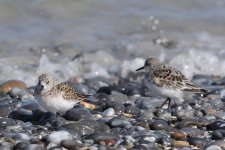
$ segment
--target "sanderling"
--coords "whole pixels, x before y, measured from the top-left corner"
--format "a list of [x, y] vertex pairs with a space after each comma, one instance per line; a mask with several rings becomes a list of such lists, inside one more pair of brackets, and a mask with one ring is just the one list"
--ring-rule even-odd
[[178, 70], [166, 64], [162, 63], [159, 59], [155, 58], [147, 58], [145, 62], [144, 66], [136, 70], [137, 71], [144, 69], [145, 69], [146, 74], [145, 72], [144, 82], [147, 88], [159, 96], [167, 98], [165, 102], [159, 107], [161, 108], [165, 103], [169, 102], [169, 106], [170, 106], [171, 98], [177, 98], [179, 103], [181, 103], [184, 101], [183, 96], [184, 92], [200, 93], [204, 93], [207, 91], [206, 90], [200, 87], [196, 86], [190, 81]]
[[82, 101], [85, 100], [88, 96], [89, 95], [84, 95], [77, 92], [66, 82], [61, 82], [53, 77], [47, 74], [43, 74], [39, 76], [38, 83], [35, 88], [34, 95], [41, 106], [43, 106], [47, 111], [61, 113], [59, 112], [63, 112], [71, 108], [76, 104], [79, 103], [85, 107], [90, 107], [90, 109], [93, 109], [94, 105], [84, 102]]

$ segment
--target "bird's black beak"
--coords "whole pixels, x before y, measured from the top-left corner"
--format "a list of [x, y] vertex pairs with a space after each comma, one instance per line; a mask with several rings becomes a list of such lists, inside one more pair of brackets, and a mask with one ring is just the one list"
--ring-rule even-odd
[[135, 71], [143, 70], [144, 68], [144, 66], [140, 68]]

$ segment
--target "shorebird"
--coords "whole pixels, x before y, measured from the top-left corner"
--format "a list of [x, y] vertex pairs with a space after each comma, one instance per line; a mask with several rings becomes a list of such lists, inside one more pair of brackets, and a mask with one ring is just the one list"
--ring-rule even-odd
[[87, 95], [81, 94], [76, 91], [66, 82], [61, 82], [53, 77], [47, 74], [41, 74], [38, 79], [38, 83], [35, 88], [34, 95], [41, 106], [43, 106], [47, 111], [56, 112], [58, 113], [63, 112], [69, 109], [74, 107], [77, 103], [79, 103], [85, 107], [92, 109], [94, 109], [94, 105], [91, 104], [83, 101], [90, 95]]
[[183, 96], [184, 92], [200, 93], [204, 93], [208, 91], [204, 89], [195, 85], [190, 81], [178, 70], [173, 67], [170, 66], [161, 62], [160, 61], [159, 59], [155, 58], [147, 58], [143, 67], [141, 67], [135, 71], [143, 70], [144, 68], [145, 72], [144, 82], [147, 88], [156, 94], [163, 97], [167, 98], [166, 101], [158, 108], [162, 108], [167, 102], [169, 102], [168, 107], [169, 109], [171, 101], [171, 98], [177, 98], [179, 103], [182, 103], [184, 100]]

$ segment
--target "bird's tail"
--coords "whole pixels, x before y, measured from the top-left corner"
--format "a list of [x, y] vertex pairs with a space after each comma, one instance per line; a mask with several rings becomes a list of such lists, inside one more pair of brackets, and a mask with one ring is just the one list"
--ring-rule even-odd
[[188, 92], [201, 93], [205, 93], [209, 92], [205, 89], [201, 88], [189, 83], [186, 83], [186, 86], [188, 86], [184, 89], [182, 90]]

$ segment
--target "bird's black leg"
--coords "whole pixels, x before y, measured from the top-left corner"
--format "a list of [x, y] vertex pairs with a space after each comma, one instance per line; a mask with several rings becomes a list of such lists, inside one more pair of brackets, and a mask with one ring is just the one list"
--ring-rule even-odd
[[60, 113], [58, 112], [56, 112], [56, 118], [59, 117], [60, 117]]
[[170, 108], [171, 98], [167, 98], [165, 101], [159, 108], [160, 110], [168, 101], [168, 110]]

